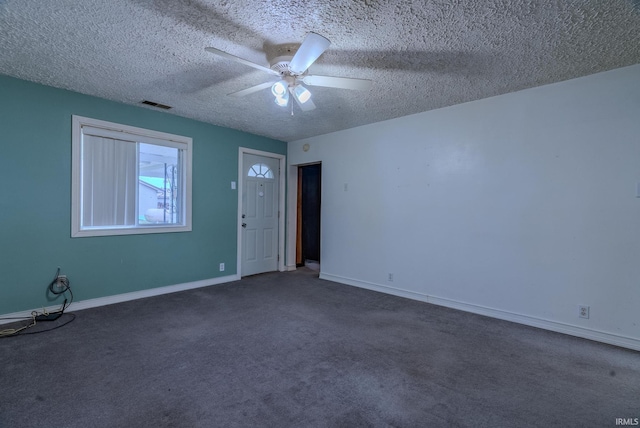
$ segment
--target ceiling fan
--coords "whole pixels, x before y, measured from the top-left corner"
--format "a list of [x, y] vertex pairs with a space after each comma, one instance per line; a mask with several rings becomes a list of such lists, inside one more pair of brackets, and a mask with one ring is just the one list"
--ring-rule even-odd
[[328, 39], [318, 34], [311, 32], [305, 38], [303, 42], [293, 56], [282, 56], [274, 59], [269, 68], [238, 57], [212, 47], [206, 47], [205, 50], [216, 55], [266, 72], [280, 78], [275, 83], [271, 81], [260, 84], [229, 94], [230, 96], [241, 97], [270, 87], [276, 102], [279, 106], [286, 107], [289, 103], [290, 95], [304, 112], [315, 109], [315, 105], [311, 99], [311, 93], [304, 85], [356, 90], [368, 90], [371, 86], [372, 80], [307, 74], [308, 68], [326, 51], [330, 44]]

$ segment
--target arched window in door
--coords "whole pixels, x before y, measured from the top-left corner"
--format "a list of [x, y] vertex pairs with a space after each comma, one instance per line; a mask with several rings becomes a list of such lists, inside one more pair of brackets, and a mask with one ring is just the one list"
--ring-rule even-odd
[[274, 175], [272, 170], [266, 165], [262, 163], [255, 163], [249, 170], [247, 176], [252, 177], [257, 177], [261, 178], [274, 179]]

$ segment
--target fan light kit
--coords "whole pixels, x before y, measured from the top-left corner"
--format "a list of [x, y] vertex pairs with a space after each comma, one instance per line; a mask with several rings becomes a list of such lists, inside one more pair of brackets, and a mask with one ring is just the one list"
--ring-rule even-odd
[[230, 96], [241, 97], [270, 87], [275, 99], [275, 103], [285, 108], [289, 103], [290, 94], [303, 112], [315, 109], [315, 105], [311, 99], [311, 92], [303, 84], [310, 86], [317, 86], [344, 89], [359, 90], [368, 90], [372, 84], [371, 80], [317, 75], [308, 75], [308, 69], [329, 47], [330, 41], [321, 35], [314, 33], [309, 33], [293, 57], [279, 57], [269, 68], [235, 56], [212, 47], [205, 48], [205, 50], [216, 55], [266, 72], [281, 79], [275, 82], [267, 82], [236, 92], [229, 94]]

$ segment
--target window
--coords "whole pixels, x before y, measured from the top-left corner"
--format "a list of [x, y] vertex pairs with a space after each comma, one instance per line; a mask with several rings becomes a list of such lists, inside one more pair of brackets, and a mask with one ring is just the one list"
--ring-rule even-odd
[[72, 237], [174, 232], [191, 231], [191, 138], [142, 129], [73, 115], [72, 143]]
[[275, 177], [271, 169], [265, 164], [261, 163], [257, 163], [252, 166], [249, 170], [247, 176], [252, 177], [256, 177], [272, 179]]

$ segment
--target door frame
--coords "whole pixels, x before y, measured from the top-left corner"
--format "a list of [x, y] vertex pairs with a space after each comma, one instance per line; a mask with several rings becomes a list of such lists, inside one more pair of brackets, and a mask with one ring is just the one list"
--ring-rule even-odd
[[[287, 238], [286, 270], [293, 271], [297, 269], [296, 264], [297, 228], [298, 177], [298, 172], [299, 168], [304, 166], [318, 164], [322, 165], [322, 161], [314, 161], [305, 163], [289, 165], [287, 171], [287, 180], [288, 184], [287, 189]], [[322, 209], [321, 207], [320, 218], [321, 223], [320, 250], [322, 253]], [[322, 183], [323, 179], [321, 179], [321, 201], [324, 190]]]
[[244, 154], [249, 154], [273, 158], [279, 159], [278, 184], [279, 189], [278, 202], [278, 257], [277, 270], [284, 271], [285, 255], [284, 251], [285, 247], [285, 184], [286, 156], [281, 154], [274, 153], [241, 147], [239, 147], [238, 172], [238, 188], [237, 233], [237, 258], [236, 277], [242, 278], [242, 221], [241, 214], [243, 210], [242, 192], [244, 191]]

